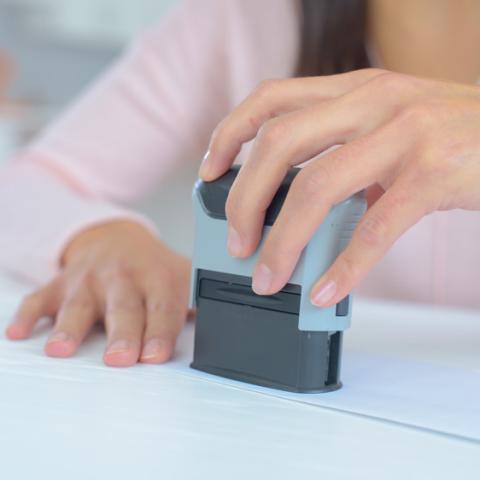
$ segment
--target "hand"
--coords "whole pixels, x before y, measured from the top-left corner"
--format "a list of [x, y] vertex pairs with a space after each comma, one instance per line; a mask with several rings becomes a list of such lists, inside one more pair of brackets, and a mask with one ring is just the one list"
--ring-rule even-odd
[[[436, 210], [461, 209], [480, 210], [480, 87], [422, 79], [375, 69], [369, 69], [335, 76], [265, 82], [216, 128], [200, 173], [205, 181], [214, 180], [228, 169], [244, 142], [255, 138], [251, 154], [241, 169], [228, 198], [226, 209], [230, 229], [229, 248], [232, 255], [243, 257], [251, 255], [258, 245], [265, 211], [289, 167], [311, 160], [296, 177], [283, 207], [264, 245], [253, 275], [253, 289], [260, 294], [271, 294], [280, 290], [289, 279], [301, 252], [332, 206], [358, 191], [373, 186], [383, 194], [368, 210], [356, 229], [351, 242], [312, 289], [311, 301], [318, 306], [330, 306], [345, 297], [402, 234], [424, 216]], [[341, 145], [319, 157], [320, 153], [336, 145]]]
[[167, 248], [143, 227], [132, 222], [114, 222], [84, 231], [69, 244], [64, 256], [62, 270], [52, 282], [26, 298], [21, 305], [13, 323], [7, 328], [7, 336], [13, 340], [30, 337], [33, 328], [39, 319], [46, 316], [55, 317], [55, 323], [50, 337], [45, 346], [45, 352], [51, 357], [68, 357], [74, 354], [93, 325], [100, 319], [104, 319], [107, 335], [107, 348], [104, 355], [105, 364], [112, 366], [131, 366], [139, 360], [146, 363], [161, 363], [167, 361], [173, 354], [176, 339], [186, 320], [190, 270], [190, 262]]

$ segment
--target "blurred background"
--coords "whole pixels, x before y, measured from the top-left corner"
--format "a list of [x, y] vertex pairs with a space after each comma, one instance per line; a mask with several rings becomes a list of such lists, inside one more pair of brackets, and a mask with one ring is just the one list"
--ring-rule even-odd
[[[7, 162], [14, 152], [32, 138], [114, 60], [135, 34], [153, 22], [158, 21], [179, 0], [0, 0], [0, 167]], [[166, 241], [175, 242], [176, 249], [188, 254], [191, 247], [190, 189], [196, 175], [195, 169], [190, 166], [176, 174], [169, 183], [168, 191], [160, 191], [135, 206], [150, 215], [159, 225]], [[175, 209], [162, 206], [176, 204]]]

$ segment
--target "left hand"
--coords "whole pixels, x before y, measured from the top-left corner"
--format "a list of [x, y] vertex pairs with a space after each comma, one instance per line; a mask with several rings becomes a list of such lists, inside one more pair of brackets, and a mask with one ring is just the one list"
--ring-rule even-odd
[[[244, 142], [255, 139], [251, 154], [241, 169], [228, 198], [226, 208], [229, 227], [229, 250], [232, 255], [243, 257], [251, 255], [258, 246], [265, 212], [289, 167], [311, 160], [295, 178], [283, 207], [265, 242], [253, 275], [253, 288], [257, 294], [272, 294], [280, 290], [289, 279], [303, 249], [332, 206], [359, 191], [374, 186], [383, 194], [369, 209], [358, 225], [348, 246], [313, 287], [310, 300], [318, 306], [330, 306], [345, 297], [402, 234], [424, 216], [436, 210], [461, 209], [480, 210], [480, 87], [429, 80], [375, 69], [369, 69], [333, 76], [264, 82], [216, 128], [200, 174], [205, 181], [213, 180], [228, 170]], [[316, 156], [335, 145], [342, 145], [320, 157]]]

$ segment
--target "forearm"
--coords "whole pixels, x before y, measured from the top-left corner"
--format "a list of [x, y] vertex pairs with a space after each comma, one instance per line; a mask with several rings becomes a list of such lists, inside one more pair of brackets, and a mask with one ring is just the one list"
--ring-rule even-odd
[[0, 177], [0, 268], [37, 282], [44, 282], [57, 272], [61, 255], [66, 246], [78, 233], [96, 225], [112, 221], [125, 220], [134, 221], [153, 231], [154, 227], [146, 218], [125, 208], [76, 190], [57, 174], [44, 166], [30, 161], [17, 163], [2, 171]]

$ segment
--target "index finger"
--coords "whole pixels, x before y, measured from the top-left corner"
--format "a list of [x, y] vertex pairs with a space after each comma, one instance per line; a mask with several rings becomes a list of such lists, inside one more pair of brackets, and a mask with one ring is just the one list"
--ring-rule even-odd
[[313, 103], [338, 97], [347, 93], [385, 72], [379, 69], [365, 69], [352, 72], [329, 76], [265, 81], [220, 123], [213, 133], [208, 152], [205, 157], [200, 170], [200, 177], [205, 181], [215, 180], [229, 169], [244, 143], [254, 138], [260, 128], [267, 120], [312, 104]]
[[386, 165], [391, 165], [409, 149], [408, 145], [392, 141], [398, 133], [393, 124], [375, 131], [367, 136], [349, 143], [310, 163], [297, 175], [277, 218], [265, 241], [253, 275], [253, 289], [258, 294], [275, 294], [286, 284], [292, 273], [301, 253], [327, 215], [331, 208], [351, 195], [373, 184], [383, 177]]

